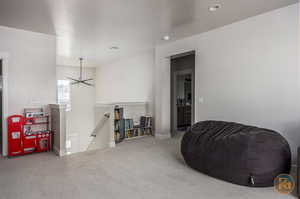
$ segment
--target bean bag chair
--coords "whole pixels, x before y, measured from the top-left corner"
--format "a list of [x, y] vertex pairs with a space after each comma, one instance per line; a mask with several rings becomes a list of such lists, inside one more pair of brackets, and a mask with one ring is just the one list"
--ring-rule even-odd
[[285, 138], [275, 131], [236, 123], [219, 121], [203, 121], [192, 126], [185, 134], [181, 142], [181, 152], [186, 163], [192, 168], [210, 176], [239, 185], [255, 187], [269, 187], [274, 186], [274, 179], [280, 174], [289, 174], [291, 166], [291, 153], [289, 145]]

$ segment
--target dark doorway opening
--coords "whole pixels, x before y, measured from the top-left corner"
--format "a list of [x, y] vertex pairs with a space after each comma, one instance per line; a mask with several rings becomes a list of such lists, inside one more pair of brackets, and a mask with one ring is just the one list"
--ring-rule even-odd
[[171, 132], [172, 136], [176, 136], [179, 132], [185, 132], [194, 122], [194, 116], [195, 104], [194, 106], [195, 98], [195, 52], [194, 51], [186, 53], [180, 55], [172, 56], [171, 59]]

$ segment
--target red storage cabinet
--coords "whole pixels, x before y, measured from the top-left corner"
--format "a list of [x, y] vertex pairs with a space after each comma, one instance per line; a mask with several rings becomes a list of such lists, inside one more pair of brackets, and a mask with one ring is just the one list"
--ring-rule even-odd
[[8, 117], [8, 156], [13, 156], [22, 155], [24, 151], [23, 150], [23, 140], [24, 136], [23, 131], [24, 117], [21, 115], [15, 115]]
[[[45, 116], [33, 117], [27, 118], [21, 115], [15, 115], [8, 117], [8, 157], [23, 155], [32, 153], [37, 152], [41, 152], [50, 151], [52, 148], [52, 135], [49, 129], [49, 116]], [[32, 129], [32, 126], [41, 126], [45, 125], [47, 130], [36, 130]]]

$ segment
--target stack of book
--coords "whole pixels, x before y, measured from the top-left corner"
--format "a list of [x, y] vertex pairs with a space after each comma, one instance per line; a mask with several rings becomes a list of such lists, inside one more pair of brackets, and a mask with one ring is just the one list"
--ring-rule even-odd
[[150, 116], [142, 116], [141, 118], [140, 125], [143, 132], [143, 134], [148, 135], [152, 135], [152, 117]]
[[133, 135], [134, 133], [134, 137], [143, 136], [144, 135], [142, 129], [141, 131], [140, 125], [135, 125], [134, 127], [134, 131]]
[[114, 128], [115, 136], [114, 134], [115, 140], [115, 142], [118, 143], [125, 139], [125, 126], [124, 128], [125, 123], [123, 117], [124, 119], [124, 109], [117, 106], [116, 106], [114, 110], [114, 117], [115, 115], [114, 122]]
[[134, 128], [133, 119], [125, 119], [125, 124], [126, 138], [129, 138], [134, 137]]

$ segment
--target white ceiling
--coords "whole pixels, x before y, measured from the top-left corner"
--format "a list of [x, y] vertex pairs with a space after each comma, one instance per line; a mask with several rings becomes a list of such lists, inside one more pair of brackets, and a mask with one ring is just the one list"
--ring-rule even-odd
[[[253, 16], [298, 2], [298, 0], [0, 0], [0, 25], [49, 34], [56, 34], [58, 48], [57, 53], [59, 65], [78, 65], [78, 57], [83, 56], [87, 61], [87, 65], [92, 66], [99, 66], [118, 58], [153, 48], [157, 44], [162, 42], [163, 35], [170, 34], [173, 40], [204, 32]], [[222, 8], [213, 13], [208, 11], [208, 7], [216, 3], [222, 3]], [[108, 49], [113, 46], [119, 46], [120, 50], [114, 50]]]

